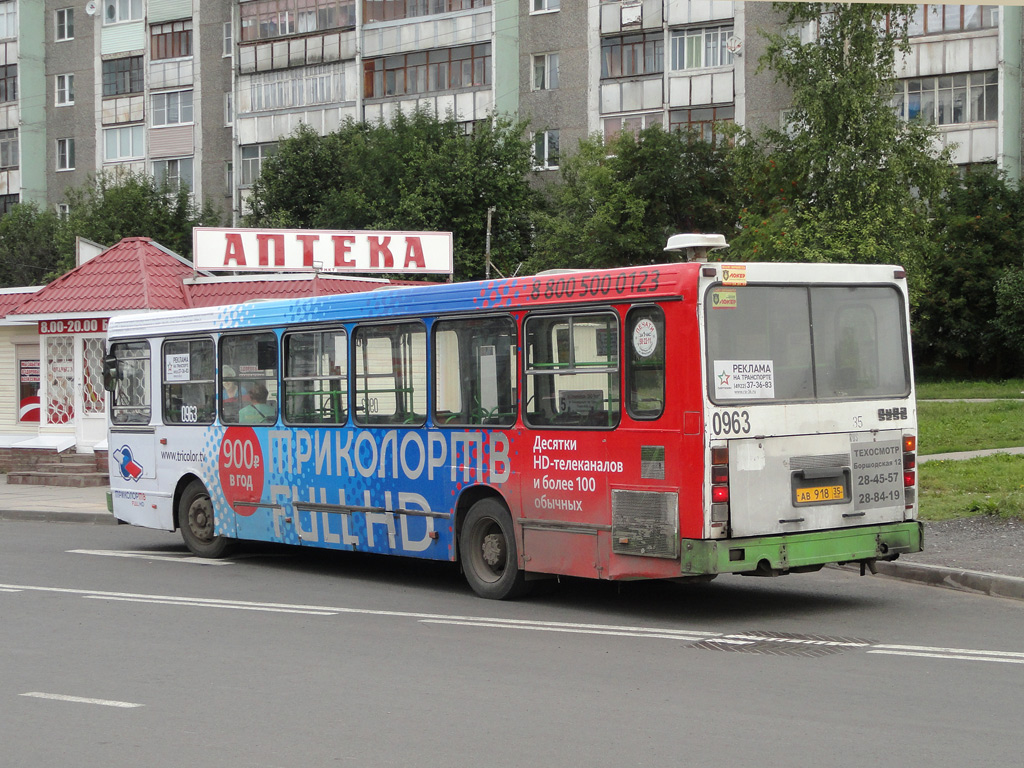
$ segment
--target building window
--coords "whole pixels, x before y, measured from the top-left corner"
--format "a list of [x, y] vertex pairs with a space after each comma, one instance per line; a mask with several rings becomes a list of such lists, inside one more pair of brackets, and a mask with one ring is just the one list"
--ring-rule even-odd
[[531, 0], [531, 12], [557, 11], [560, 7], [560, 0]]
[[152, 95], [152, 126], [157, 127], [189, 123], [193, 123], [193, 94], [191, 90], [157, 93]]
[[277, 143], [267, 143], [241, 147], [241, 184], [248, 187], [259, 177], [262, 164], [266, 159], [277, 152]]
[[154, 181], [161, 188], [165, 183], [172, 192], [178, 192], [183, 186], [189, 190], [193, 190], [193, 157], [179, 158], [153, 161], [152, 166]]
[[17, 100], [17, 64], [9, 64], [11, 65], [0, 66], [0, 102], [11, 102]]
[[104, 130], [104, 161], [109, 162], [138, 159], [144, 156], [144, 133], [142, 124]]
[[226, 195], [232, 195], [234, 190], [234, 165], [232, 161], [226, 161], [224, 169], [225, 171], [225, 177]]
[[150, 54], [152, 60], [159, 60], [192, 56], [192, 30], [193, 24], [191, 20], [184, 20], [151, 26], [151, 39]]
[[907, 120], [920, 119], [927, 123], [939, 125], [952, 125], [973, 122], [993, 121], [998, 119], [998, 74], [995, 70], [923, 78], [913, 78], [900, 81], [894, 101], [894, 107], [899, 115]]
[[18, 37], [18, 32], [17, 3], [12, 0], [6, 2], [0, 2], [0, 39]]
[[[244, 111], [249, 112], [300, 107], [316, 104], [334, 103], [346, 100], [343, 74], [335, 67], [327, 66], [305, 68], [300, 75], [296, 75], [296, 70], [260, 74], [252, 77], [248, 89], [248, 104], [243, 97]], [[425, 57], [425, 53], [419, 55]]]
[[61, 171], [74, 170], [75, 166], [75, 138], [64, 138], [56, 140], [56, 170]]
[[12, 170], [19, 168], [19, 146], [18, 131], [14, 129], [0, 131], [0, 170]]
[[663, 60], [664, 38], [662, 33], [635, 34], [610, 37], [602, 39], [602, 78], [628, 77], [661, 73], [664, 67]]
[[558, 81], [559, 55], [554, 53], [535, 55], [533, 59], [533, 90], [542, 90], [557, 89], [559, 85]]
[[223, 40], [222, 57], [229, 57], [233, 55], [233, 27], [232, 22], [224, 22], [223, 27]]
[[225, 93], [224, 104], [224, 122], [225, 126], [233, 126], [234, 118], [233, 94], [230, 90]]
[[733, 33], [733, 25], [673, 30], [671, 40], [671, 66], [673, 70], [681, 70], [727, 66], [733, 64], [733, 57], [726, 47], [726, 43]]
[[68, 203], [57, 203], [55, 207], [56, 212], [58, 217], [62, 220], [66, 220], [70, 213], [70, 207]]
[[8, 213], [15, 205], [19, 203], [19, 194], [15, 193], [16, 194], [8, 194], [0, 195], [0, 215]]
[[102, 66], [103, 90], [103, 96], [112, 96], [136, 93], [141, 93], [143, 89], [143, 56], [133, 56], [103, 61]]
[[56, 27], [55, 28], [55, 41], [66, 41], [74, 39], [74, 8], [65, 8], [59, 9], [55, 12]]
[[548, 130], [534, 134], [534, 164], [536, 169], [541, 170], [557, 169], [559, 162], [559, 130]]
[[908, 26], [908, 35], [913, 36], [947, 33], [986, 28], [996, 28], [999, 22], [999, 5], [972, 5], [918, 4]]
[[491, 0], [406, 0], [400, 3], [393, 0], [363, 0], [363, 23], [371, 23], [453, 12], [488, 6], [492, 4]]
[[58, 106], [74, 105], [74, 74], [55, 75], [55, 104]]
[[104, 7], [104, 24], [111, 24], [129, 21], [135, 21], [143, 19], [143, 4], [142, 0], [106, 0]]
[[491, 85], [491, 48], [490, 43], [470, 46], [427, 51], [364, 61], [364, 97], [376, 98], [433, 92], [466, 87]]
[[637, 136], [640, 131], [655, 124], [662, 124], [662, 112], [612, 117], [603, 119], [603, 134], [606, 142], [611, 141], [624, 131]]
[[[239, 4], [241, 27], [240, 41], [244, 42], [312, 32], [323, 30], [355, 27], [355, 0], [256, 0]], [[388, 5], [400, 5], [389, 0]]]
[[703, 140], [716, 143], [724, 138], [720, 132], [721, 123], [732, 123], [735, 119], [735, 106], [709, 107], [690, 109], [678, 109], [669, 111], [669, 131], [687, 130], [697, 132]]

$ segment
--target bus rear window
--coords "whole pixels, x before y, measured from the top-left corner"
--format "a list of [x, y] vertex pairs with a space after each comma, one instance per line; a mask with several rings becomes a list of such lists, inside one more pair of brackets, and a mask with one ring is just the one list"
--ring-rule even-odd
[[709, 393], [713, 402], [758, 401], [785, 402], [906, 396], [910, 391], [909, 360], [903, 301], [899, 291], [890, 286], [783, 286], [749, 285], [711, 288], [705, 301]]

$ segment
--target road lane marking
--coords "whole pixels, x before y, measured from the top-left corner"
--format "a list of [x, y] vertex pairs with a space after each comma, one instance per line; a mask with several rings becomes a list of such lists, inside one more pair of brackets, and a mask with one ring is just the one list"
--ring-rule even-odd
[[69, 553], [111, 557], [182, 563], [220, 566], [234, 564], [231, 560], [203, 558], [181, 553], [158, 554], [144, 551], [124, 551], [76, 549], [68, 551]]
[[781, 633], [728, 633], [659, 627], [545, 621], [345, 607], [204, 598], [11, 584], [0, 584], [0, 592], [38, 592], [78, 596], [90, 599], [186, 606], [330, 616], [345, 614], [410, 619], [426, 624], [440, 624], [501, 629], [522, 629], [566, 633], [666, 639], [692, 643], [713, 643], [721, 645], [763, 643], [831, 647], [854, 650], [861, 649], [870, 654], [913, 656], [927, 658], [1024, 664], [1024, 652], [1000, 651], [888, 644], [855, 641], [789, 637]]
[[512, 623], [496, 620], [421, 619], [419, 623], [433, 624], [528, 630], [580, 634], [670, 639], [694, 641], [705, 638], [706, 633], [666, 630], [661, 631], [638, 628], [629, 628], [613, 629], [609, 627], [601, 628], [590, 628], [553, 625], [545, 622], [534, 622]]
[[112, 601], [131, 602], [167, 605], [178, 605], [196, 607], [209, 607], [239, 610], [261, 611], [268, 612], [330, 616], [337, 615], [337, 613], [324, 610], [304, 610], [251, 605], [238, 605], [223, 601], [201, 602], [194, 600], [149, 598], [102, 595], [84, 595], [84, 599], [92, 599]]
[[20, 694], [20, 696], [67, 702], [97, 705], [103, 706], [123, 708], [137, 708], [145, 705], [138, 703], [72, 696], [68, 695], [37, 692], [28, 692]]
[[939, 658], [1007, 663], [1024, 664], [1024, 652], [997, 651], [983, 650], [899, 645], [879, 644], [874, 646], [867, 652], [877, 654], [911, 656], [930, 658]]

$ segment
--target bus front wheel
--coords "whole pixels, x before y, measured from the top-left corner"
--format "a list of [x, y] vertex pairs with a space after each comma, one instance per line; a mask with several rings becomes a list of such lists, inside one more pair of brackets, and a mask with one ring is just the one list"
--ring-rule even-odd
[[229, 539], [215, 534], [213, 507], [209, 494], [202, 482], [195, 480], [187, 486], [180, 499], [178, 507], [178, 523], [183, 540], [190, 551], [199, 557], [214, 558], [222, 556], [228, 549]]
[[508, 599], [524, 595], [528, 586], [525, 578], [525, 574], [518, 566], [518, 553], [511, 516], [505, 506], [498, 500], [492, 498], [478, 501], [471, 507], [463, 524], [459, 538], [460, 558], [467, 581], [473, 590], [480, 596], [491, 599]]

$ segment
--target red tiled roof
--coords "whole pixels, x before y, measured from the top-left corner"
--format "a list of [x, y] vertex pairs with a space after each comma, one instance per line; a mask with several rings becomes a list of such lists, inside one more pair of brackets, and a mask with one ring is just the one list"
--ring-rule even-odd
[[185, 260], [155, 245], [150, 238], [137, 237], [124, 239], [84, 264], [68, 272], [48, 285], [10, 314], [15, 315], [48, 315], [100, 313], [124, 310], [184, 308], [188, 306], [183, 288], [183, 280], [193, 274], [192, 266]]
[[27, 288], [25, 289], [15, 289], [8, 291], [0, 291], [0, 318], [2, 318], [30, 298], [38, 293], [39, 288]]
[[[84, 314], [95, 315], [127, 310], [156, 310], [229, 305], [256, 299], [278, 299], [360, 292], [386, 285], [389, 281], [314, 275], [268, 277], [214, 278], [203, 272], [199, 280], [190, 280], [195, 274], [191, 263], [159, 246], [148, 237], [125, 238], [84, 264], [68, 272], [36, 293], [5, 311], [0, 303], [0, 316], [47, 316]], [[398, 280], [389, 283], [404, 284], [414, 281]]]

